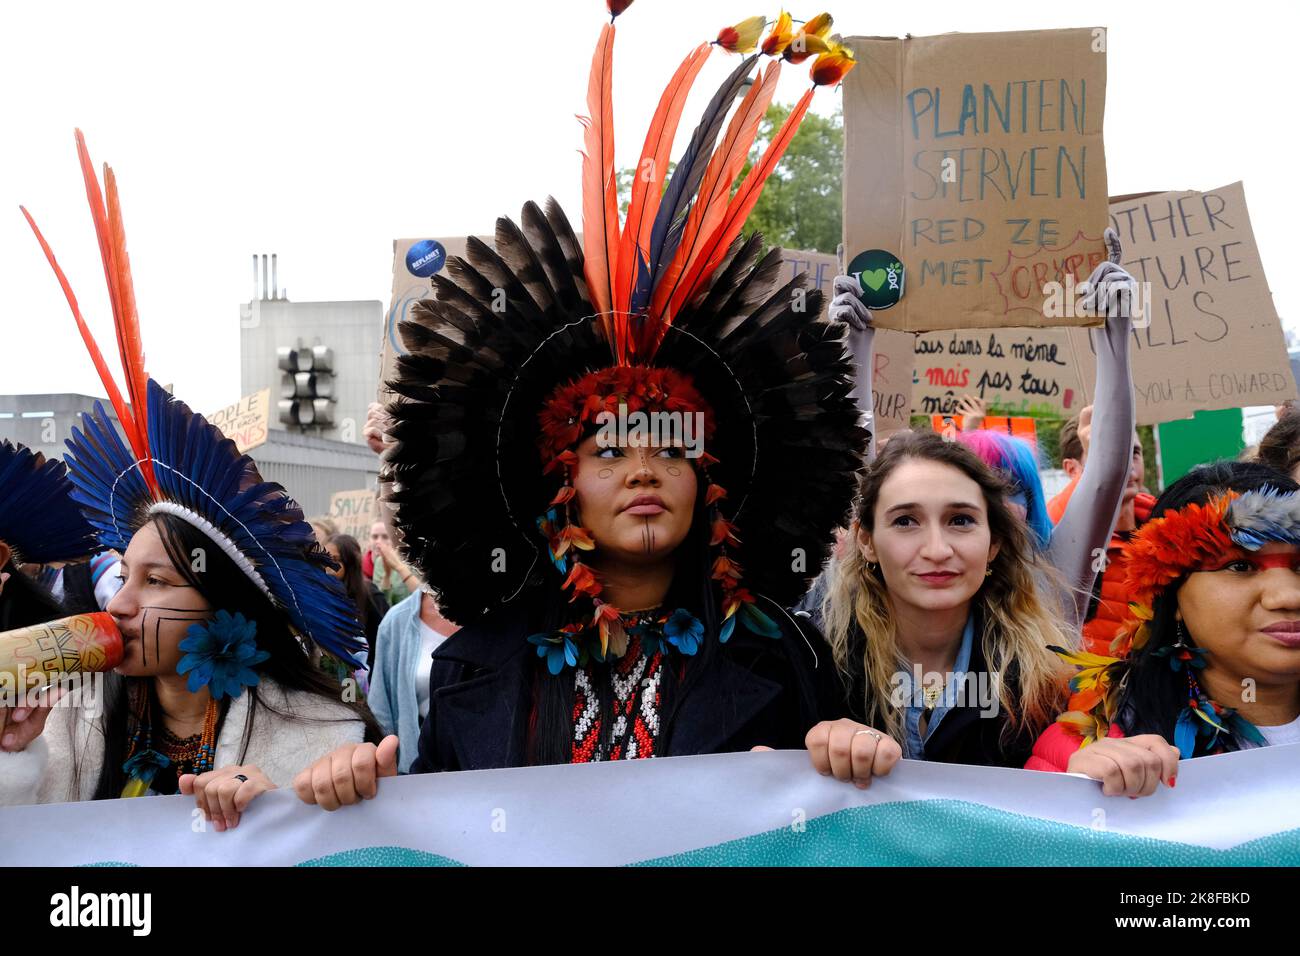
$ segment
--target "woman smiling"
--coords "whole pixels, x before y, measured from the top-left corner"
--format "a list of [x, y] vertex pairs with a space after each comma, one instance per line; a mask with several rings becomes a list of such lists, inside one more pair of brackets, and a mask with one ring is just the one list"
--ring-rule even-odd
[[848, 716], [816, 725], [806, 738], [813, 764], [821, 771], [865, 787], [873, 777], [888, 773], [900, 757], [999, 766], [1022, 766], [1035, 739], [1059, 710], [1061, 669], [1046, 645], [1068, 642], [1037, 582], [1042, 570], [1022, 522], [1010, 511], [1005, 483], [964, 446], [929, 432], [896, 434], [863, 476], [854, 524], [854, 547], [832, 565], [832, 578], [821, 608], [827, 636], [846, 685], [840, 711]]

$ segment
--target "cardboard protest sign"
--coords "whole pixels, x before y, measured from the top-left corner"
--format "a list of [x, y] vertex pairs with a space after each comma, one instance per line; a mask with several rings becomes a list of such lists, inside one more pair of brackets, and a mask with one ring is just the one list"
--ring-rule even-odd
[[901, 285], [902, 297], [890, 308], [875, 307], [878, 327], [909, 331], [1099, 324], [1087, 315], [1046, 316], [1044, 305], [1053, 284], [1082, 281], [1105, 256], [1101, 238], [1106, 222], [1107, 185], [1102, 131], [1106, 80], [1105, 31], [1099, 28], [906, 38], [849, 38], [859, 64], [845, 79], [844, 245], [851, 273], [860, 262], [864, 293], [896, 300], [889, 287]]
[[[1122, 264], [1141, 285], [1145, 316], [1135, 322], [1131, 353], [1138, 424], [1151, 424], [1190, 417], [1194, 412], [1277, 403], [1297, 396], [1282, 327], [1276, 312], [1252, 230], [1242, 182], [1212, 190], [1153, 193], [1115, 198], [1109, 214], [1123, 245]], [[1095, 375], [1095, 359], [1086, 333], [1069, 330], [1083, 386], [1090, 394]]]
[[377, 401], [385, 402], [393, 398], [385, 383], [395, 375], [397, 357], [406, 353], [398, 332], [398, 323], [406, 318], [415, 303], [432, 295], [432, 276], [443, 270], [448, 257], [465, 255], [467, 236], [436, 239], [397, 239], [393, 241], [393, 282], [389, 308], [386, 312], [380, 354], [380, 372]]
[[234, 441], [240, 453], [245, 453], [263, 444], [268, 439], [270, 389], [266, 388], [205, 416], [210, 424], [217, 426], [225, 437]]
[[[1075, 348], [1064, 329], [1000, 328], [919, 333], [915, 337], [915, 363], [912, 392], [913, 411], [921, 415], [953, 415], [962, 396], [969, 393], [1001, 411], [1041, 417], [1070, 417], [1087, 404], [1087, 393], [1082, 387]], [[1087, 332], [1080, 333], [1087, 349]]]
[[368, 541], [371, 526], [380, 516], [376, 500], [376, 491], [369, 489], [337, 492], [332, 495], [327, 516], [334, 521], [340, 534], [348, 534], [360, 541], [364, 550]]

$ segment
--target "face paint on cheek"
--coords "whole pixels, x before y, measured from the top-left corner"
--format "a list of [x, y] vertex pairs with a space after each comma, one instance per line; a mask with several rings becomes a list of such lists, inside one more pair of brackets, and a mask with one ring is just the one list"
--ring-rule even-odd
[[606, 467], [598, 470], [598, 477], [602, 479], [609, 479], [613, 474], [613, 467]]
[[162, 606], [142, 606], [141, 636], [142, 664], [150, 665], [150, 647], [152, 642], [154, 664], [162, 662], [161, 643], [163, 638], [174, 639], [179, 643], [191, 623], [206, 621], [211, 613], [203, 610]]
[[676, 465], [669, 465], [666, 470], [669, 475], [673, 477], [680, 477], [682, 473], [681, 468]]

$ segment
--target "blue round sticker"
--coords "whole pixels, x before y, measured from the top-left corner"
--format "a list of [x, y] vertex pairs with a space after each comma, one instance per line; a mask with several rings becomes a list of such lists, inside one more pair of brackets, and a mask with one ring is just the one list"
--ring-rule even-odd
[[406, 257], [406, 266], [411, 273], [422, 278], [428, 278], [440, 271], [446, 261], [446, 253], [444, 247], [435, 240], [423, 240], [414, 244], [409, 250]]

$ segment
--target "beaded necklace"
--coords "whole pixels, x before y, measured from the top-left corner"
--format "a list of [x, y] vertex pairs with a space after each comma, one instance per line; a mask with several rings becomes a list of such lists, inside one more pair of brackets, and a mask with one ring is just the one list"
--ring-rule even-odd
[[184, 773], [202, 774], [213, 769], [215, 752], [216, 729], [221, 707], [215, 699], [208, 700], [202, 733], [183, 738], [173, 735], [164, 725], [160, 727], [158, 746], [154, 746], [154, 735], [151, 687], [138, 685], [131, 688], [133, 709], [132, 718], [133, 731], [123, 769], [129, 778], [121, 794], [123, 798], [142, 796], [148, 792], [158, 772], [173, 766], [178, 777]]

